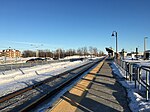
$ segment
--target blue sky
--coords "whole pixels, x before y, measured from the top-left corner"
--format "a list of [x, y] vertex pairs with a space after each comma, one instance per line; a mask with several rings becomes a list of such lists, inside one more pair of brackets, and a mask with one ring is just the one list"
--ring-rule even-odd
[[92, 46], [105, 51], [105, 47], [113, 47], [115, 50], [115, 37], [111, 37], [111, 34], [114, 30], [118, 32], [118, 46], [120, 51], [123, 47], [127, 51], [133, 51], [137, 46], [139, 49], [139, 51], [143, 51], [143, 42], [145, 36], [149, 37], [147, 40], [147, 49], [150, 49], [150, 0], [0, 0], [0, 49], [8, 48], [9, 47], [22, 50], [27, 49], [35, 49], [36, 46], [40, 49], [51, 49], [49, 50], [60, 48], [67, 49], [72, 48], [76, 49], [80, 47], [88, 46]]

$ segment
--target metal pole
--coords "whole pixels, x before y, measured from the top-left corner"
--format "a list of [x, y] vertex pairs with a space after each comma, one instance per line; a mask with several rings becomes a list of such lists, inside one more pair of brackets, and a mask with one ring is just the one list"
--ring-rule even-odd
[[118, 48], [117, 35], [117, 31], [116, 33], [116, 60], [118, 57]]
[[139, 78], [138, 76], [139, 83], [139, 87], [138, 85], [139, 88], [137, 89], [141, 90], [141, 69], [139, 67]]
[[149, 97], [149, 86], [148, 88], [149, 84], [149, 76], [146, 70], [146, 85], [147, 83], [146, 88], [146, 101], [148, 101]]
[[126, 74], [126, 79], [127, 81], [128, 71], [127, 62], [125, 62], [125, 66]]
[[146, 49], [146, 39], [144, 37], [144, 52]]
[[136, 60], [138, 60], [138, 48], [136, 48]]
[[146, 51], [146, 39], [149, 37], [144, 37], [144, 51]]
[[133, 66], [131, 62], [131, 82], [133, 78]]
[[126, 74], [125, 69], [125, 62], [123, 60], [123, 66], [124, 74]]
[[133, 67], [131, 62], [129, 65], [129, 77], [130, 83], [132, 80], [132, 71]]
[[60, 58], [60, 47], [59, 49], [59, 60]]
[[113, 31], [112, 36], [115, 36], [116, 38], [116, 60], [118, 57], [118, 39], [117, 38], [118, 36], [116, 31]]
[[138, 83], [138, 91], [139, 89], [139, 84], [140, 86], [139, 80], [140, 68], [138, 66], [137, 71], [137, 79], [136, 79]]
[[39, 50], [37, 48], [36, 53], [36, 57], [39, 57]]

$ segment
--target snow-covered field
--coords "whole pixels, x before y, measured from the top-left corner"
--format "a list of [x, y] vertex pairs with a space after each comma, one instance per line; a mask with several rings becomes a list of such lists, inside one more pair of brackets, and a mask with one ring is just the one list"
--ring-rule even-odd
[[5, 72], [5, 75], [0, 74], [0, 97], [15, 91], [28, 86], [40, 81], [44, 80], [45, 79], [64, 72], [71, 69], [75, 68], [84, 64], [89, 63], [89, 62], [87, 59], [86, 61], [82, 61], [66, 62], [53, 63], [44, 65], [40, 65], [32, 67], [27, 68], [23, 68], [16, 70], [12, 70]]
[[[120, 80], [122, 81], [118, 81], [127, 89], [128, 96], [130, 100], [129, 105], [130, 109], [134, 112], [150, 112], [150, 101], [146, 101], [146, 98], [144, 98], [138, 94], [138, 89], [135, 89], [134, 87], [134, 83], [132, 80], [131, 82], [126, 80]], [[112, 63], [112, 66], [111, 66], [114, 73], [116, 74], [121, 78], [125, 77], [125, 74], [124, 73], [119, 66], [114, 63]], [[143, 61], [139, 63], [141, 67], [141, 65], [150, 65], [150, 63], [146, 62], [145, 64]], [[131, 61], [130, 59], [129, 61]]]

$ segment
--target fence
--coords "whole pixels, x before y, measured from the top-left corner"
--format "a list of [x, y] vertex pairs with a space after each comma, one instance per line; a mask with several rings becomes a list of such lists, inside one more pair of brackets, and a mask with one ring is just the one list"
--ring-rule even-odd
[[145, 88], [146, 92], [145, 90], [146, 94], [145, 92], [146, 96], [146, 101], [148, 101], [149, 97], [150, 84], [149, 79], [150, 81], [150, 66], [141, 66], [137, 64], [140, 62], [131, 62], [119, 59], [115, 60], [115, 62], [120, 66], [122, 71], [124, 72], [126, 80], [133, 81], [134, 81], [134, 85], [136, 89], [138, 87], [139, 92], [140, 91], [142, 87]]
[[61, 60], [47, 61], [38, 62], [30, 63], [23, 63], [9, 64], [1, 64], [0, 67], [0, 73], [1, 71], [3, 75], [5, 73], [3, 72], [10, 70], [23, 68], [36, 66], [39, 65], [43, 65], [52, 63], [63, 62], [70, 61], [67, 59], [65, 60]]

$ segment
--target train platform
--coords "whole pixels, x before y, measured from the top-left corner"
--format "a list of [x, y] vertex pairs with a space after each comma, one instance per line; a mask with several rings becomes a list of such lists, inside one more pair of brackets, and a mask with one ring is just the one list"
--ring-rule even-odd
[[48, 110], [48, 112], [121, 112], [130, 112], [128, 105], [127, 97], [125, 89], [120, 85], [115, 77], [112, 72], [112, 70], [110, 66], [111, 62], [107, 60], [105, 62], [101, 62], [91, 71], [84, 77], [83, 77], [81, 81], [77, 83], [74, 87], [63, 95], [52, 109]]

